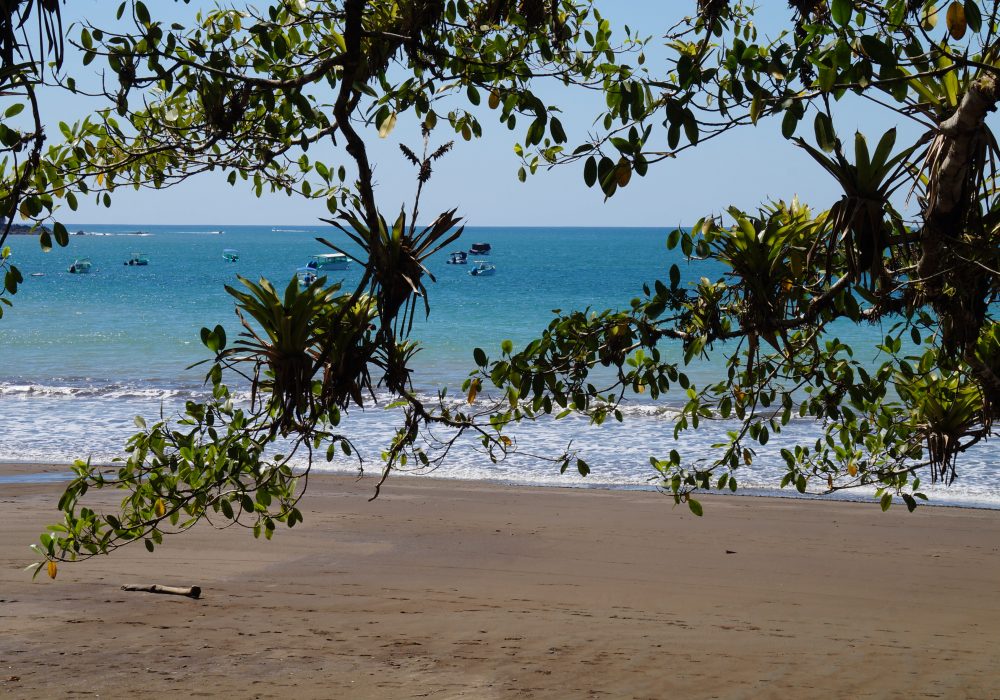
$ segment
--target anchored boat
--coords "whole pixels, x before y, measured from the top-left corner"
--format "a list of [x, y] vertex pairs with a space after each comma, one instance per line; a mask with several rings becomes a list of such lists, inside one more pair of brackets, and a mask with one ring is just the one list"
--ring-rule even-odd
[[306, 266], [306, 267], [297, 268], [296, 275], [300, 286], [306, 287], [314, 283], [317, 278], [316, 269], [311, 267]]
[[92, 264], [89, 258], [78, 258], [72, 263], [68, 269], [68, 272], [72, 274], [86, 274], [91, 272]]
[[342, 253], [329, 253], [325, 254], [319, 254], [311, 256], [310, 260], [307, 264], [307, 267], [317, 270], [343, 270], [348, 268], [351, 262], [351, 258]]
[[478, 277], [479, 276], [491, 276], [495, 274], [496, 270], [495, 266], [483, 260], [476, 261], [476, 265], [473, 269], [469, 270], [469, 275]]

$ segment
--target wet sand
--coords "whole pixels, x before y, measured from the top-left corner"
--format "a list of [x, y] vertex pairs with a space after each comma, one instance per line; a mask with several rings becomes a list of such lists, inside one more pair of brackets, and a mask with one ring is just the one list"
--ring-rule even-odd
[[[951, 508], [893, 509], [884, 515], [876, 505], [743, 497], [706, 498], [700, 520], [659, 493], [499, 486], [479, 483], [393, 478], [380, 498], [371, 504], [372, 479], [314, 477], [303, 506], [306, 522], [265, 542], [242, 530], [201, 528], [165, 542], [153, 555], [136, 545], [105, 558], [61, 566], [55, 582], [21, 572], [33, 559], [28, 546], [54, 517], [59, 484], [0, 484], [0, 696], [19, 698], [155, 696], [265, 698], [660, 698], [997, 697], [1000, 686], [1000, 512]], [[201, 600], [120, 591], [124, 582], [202, 586]]]

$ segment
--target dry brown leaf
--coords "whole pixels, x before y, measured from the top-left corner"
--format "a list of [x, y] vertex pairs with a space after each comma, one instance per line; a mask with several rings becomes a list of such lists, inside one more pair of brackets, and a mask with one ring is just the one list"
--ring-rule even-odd
[[950, 5], [946, 15], [946, 24], [949, 32], [953, 39], [958, 40], [962, 39], [965, 35], [967, 30], [967, 21], [964, 7], [962, 3], [956, 0]]

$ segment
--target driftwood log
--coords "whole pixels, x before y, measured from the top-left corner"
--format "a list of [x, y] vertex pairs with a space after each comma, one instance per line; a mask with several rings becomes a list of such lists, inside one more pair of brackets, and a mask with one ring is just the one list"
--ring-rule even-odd
[[196, 599], [200, 598], [201, 590], [200, 586], [181, 587], [167, 586], [155, 584], [125, 584], [120, 588], [125, 591], [132, 591], [185, 596]]

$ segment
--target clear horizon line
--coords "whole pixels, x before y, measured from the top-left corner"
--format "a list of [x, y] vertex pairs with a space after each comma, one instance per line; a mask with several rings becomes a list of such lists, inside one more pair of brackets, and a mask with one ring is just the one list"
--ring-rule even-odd
[[[83, 226], [149, 226], [166, 227], [170, 226], [183, 227], [246, 227], [263, 228], [270, 227], [289, 228], [293, 227], [302, 228], [336, 228], [330, 224], [278, 223], [240, 224], [228, 223], [165, 223], [137, 222], [115, 223], [85, 222], [63, 222], [67, 228]], [[514, 225], [500, 224], [468, 224], [465, 228], [504, 228], [508, 229], [527, 228], [548, 228], [621, 229], [649, 229], [660, 228], [669, 229], [690, 226], [685, 224], [663, 225], [585, 225], [565, 224], [555, 225], [533, 224], [518, 224]], [[418, 223], [418, 227], [430, 226], [430, 223]]]

